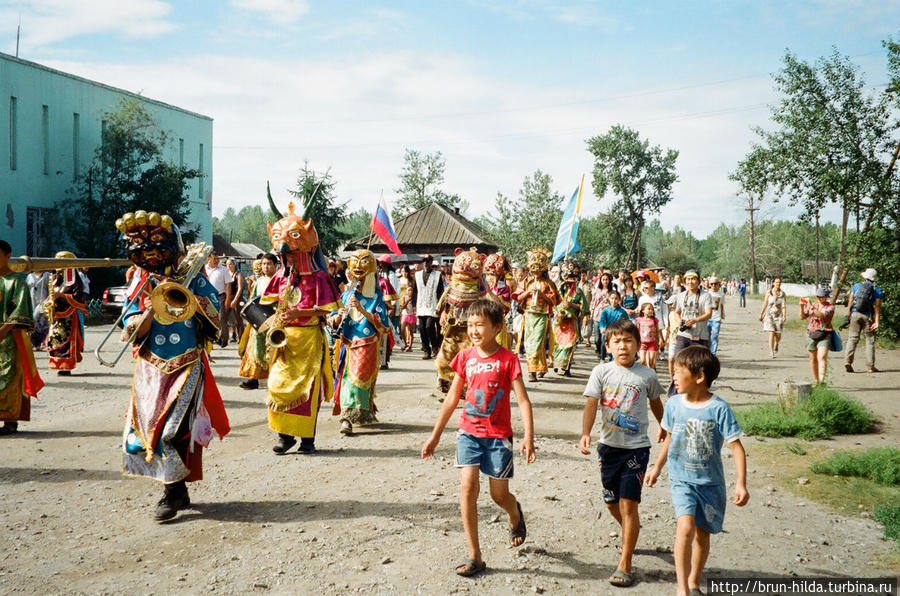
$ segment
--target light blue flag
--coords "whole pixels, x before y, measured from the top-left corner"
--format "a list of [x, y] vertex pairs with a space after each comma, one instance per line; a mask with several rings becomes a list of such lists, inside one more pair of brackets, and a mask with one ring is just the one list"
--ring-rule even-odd
[[580, 218], [583, 184], [583, 177], [580, 185], [573, 194], [564, 212], [557, 235], [555, 243], [553, 256], [551, 262], [555, 263], [569, 255], [579, 252], [581, 248], [577, 238], [578, 229]]

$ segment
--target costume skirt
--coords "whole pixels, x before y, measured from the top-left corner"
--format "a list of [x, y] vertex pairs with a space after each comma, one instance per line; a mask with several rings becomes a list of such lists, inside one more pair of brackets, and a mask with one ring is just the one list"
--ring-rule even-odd
[[437, 356], [435, 359], [435, 366], [438, 372], [439, 378], [446, 381], [451, 381], [455, 377], [455, 373], [449, 365], [458, 352], [472, 345], [468, 337], [466, 325], [456, 325], [444, 329], [444, 337]]
[[270, 428], [280, 433], [303, 438], [315, 437], [316, 423], [320, 403], [333, 385], [333, 370], [325, 348], [327, 339], [322, 328], [317, 324], [312, 326], [286, 327], [287, 341], [285, 347], [274, 350], [271, 357], [268, 380], [268, 420]]
[[551, 339], [549, 348], [552, 349], [552, 336], [549, 332], [549, 314], [525, 312], [523, 325], [524, 345], [529, 372], [544, 373], [548, 372], [547, 355], [547, 340]]
[[376, 393], [376, 382], [379, 370], [379, 342], [377, 338], [367, 338], [348, 344], [341, 344], [344, 351], [337, 394], [340, 410], [340, 419], [349, 421], [354, 424], [363, 425], [377, 422], [375, 401]]

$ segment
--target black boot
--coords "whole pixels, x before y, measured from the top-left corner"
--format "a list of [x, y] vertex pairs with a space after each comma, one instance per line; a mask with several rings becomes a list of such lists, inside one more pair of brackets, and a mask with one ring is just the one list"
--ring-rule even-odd
[[12, 434], [17, 432], [18, 426], [18, 421], [7, 421], [0, 429], [0, 435], [7, 435]]
[[186, 486], [186, 482], [181, 481], [165, 485], [164, 495], [157, 505], [154, 512], [153, 518], [157, 521], [164, 521], [173, 518], [179, 510], [186, 508], [190, 506], [190, 500]]
[[259, 385], [259, 381], [256, 379], [248, 379], [238, 385], [243, 389], [252, 390], [258, 389]]
[[302, 454], [313, 454], [317, 451], [314, 444], [315, 438], [313, 437], [302, 437], [299, 448], [298, 447], [298, 452]]
[[296, 438], [290, 435], [279, 433], [279, 441], [272, 449], [277, 455], [282, 455], [288, 451], [292, 447], [297, 443]]

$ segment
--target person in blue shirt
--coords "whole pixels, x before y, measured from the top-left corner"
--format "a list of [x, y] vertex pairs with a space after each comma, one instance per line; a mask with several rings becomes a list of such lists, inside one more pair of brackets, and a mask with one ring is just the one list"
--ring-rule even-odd
[[739, 297], [739, 307], [746, 307], [746, 293], [747, 285], [744, 278], [741, 278], [737, 286], [737, 290]]
[[[621, 305], [621, 298], [619, 292], [612, 290], [609, 293], [607, 298], [609, 305], [602, 310], [600, 320], [598, 324], [600, 332], [600, 340], [605, 346], [606, 340], [605, 331], [608, 326], [614, 322], [620, 319], [629, 317], [628, 313]], [[601, 360], [612, 360], [612, 356], [606, 352]]]
[[877, 280], [876, 269], [868, 268], [862, 273], [863, 281], [856, 284], [852, 287], [848, 302], [848, 311], [845, 326], [849, 324], [850, 328], [846, 351], [845, 370], [850, 373], [854, 372], [852, 365], [861, 333], [865, 335], [866, 343], [866, 364], [870, 373], [879, 372], [875, 365], [875, 333], [880, 324], [883, 290], [874, 284]]
[[653, 487], [668, 460], [670, 489], [677, 520], [674, 554], [678, 587], [676, 592], [681, 595], [698, 594], [703, 568], [710, 552], [710, 534], [721, 532], [727, 499], [721, 449], [726, 442], [731, 449], [736, 472], [734, 505], [743, 506], [750, 500], [746, 485], [746, 455], [740, 440], [742, 432], [729, 405], [708, 389], [720, 372], [719, 360], [705, 346], [694, 345], [681, 350], [674, 358], [674, 380], [678, 393], [666, 403], [661, 427], [668, 433], [653, 469], [647, 474], [646, 485]]

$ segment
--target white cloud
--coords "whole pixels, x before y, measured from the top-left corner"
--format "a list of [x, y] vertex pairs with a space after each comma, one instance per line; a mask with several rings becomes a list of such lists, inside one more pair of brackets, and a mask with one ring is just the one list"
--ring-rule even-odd
[[[305, 158], [320, 172], [331, 165], [340, 199], [351, 200], [351, 209], [373, 207], [381, 189], [392, 197], [405, 148], [442, 151], [447, 160], [445, 190], [458, 193], [471, 204], [471, 215], [490, 215], [497, 192], [516, 197], [524, 177], [540, 168], [553, 176], [555, 189], [568, 196], [584, 172], [590, 181], [592, 162], [584, 141], [618, 123], [630, 124], [652, 143], [680, 150], [675, 199], [661, 214], [666, 228], [678, 224], [704, 236], [724, 220], [734, 224], [744, 219], [727, 174], [748, 149], [753, 138], [750, 124], [764, 124], [768, 111], [757, 107], [771, 100], [768, 77], [756, 77], [703, 86], [672, 85], [672, 89], [649, 93], [626, 93], [577, 87], [556, 89], [508, 80], [500, 73], [482, 71], [467, 60], [452, 55], [405, 53], [372, 54], [357, 61], [273, 59], [208, 55], [143, 66], [54, 62], [50, 66], [130, 90], [214, 117], [213, 176], [214, 215], [228, 208], [263, 203], [265, 182], [271, 180], [274, 195], [284, 201]], [[612, 197], [594, 198], [588, 183], [586, 211], [592, 214], [611, 205]]]
[[159, 0], [81, 0], [74, 2], [67, 0], [27, 0], [15, 3], [5, 2], [0, 5], [0, 33], [15, 32], [21, 16], [23, 48], [43, 46], [81, 35], [111, 33], [130, 38], [153, 38], [173, 31], [177, 28], [169, 19], [172, 9], [169, 3]]
[[233, 7], [252, 12], [258, 13], [273, 22], [286, 25], [294, 24], [309, 12], [310, 6], [306, 0], [230, 0], [230, 3]]

